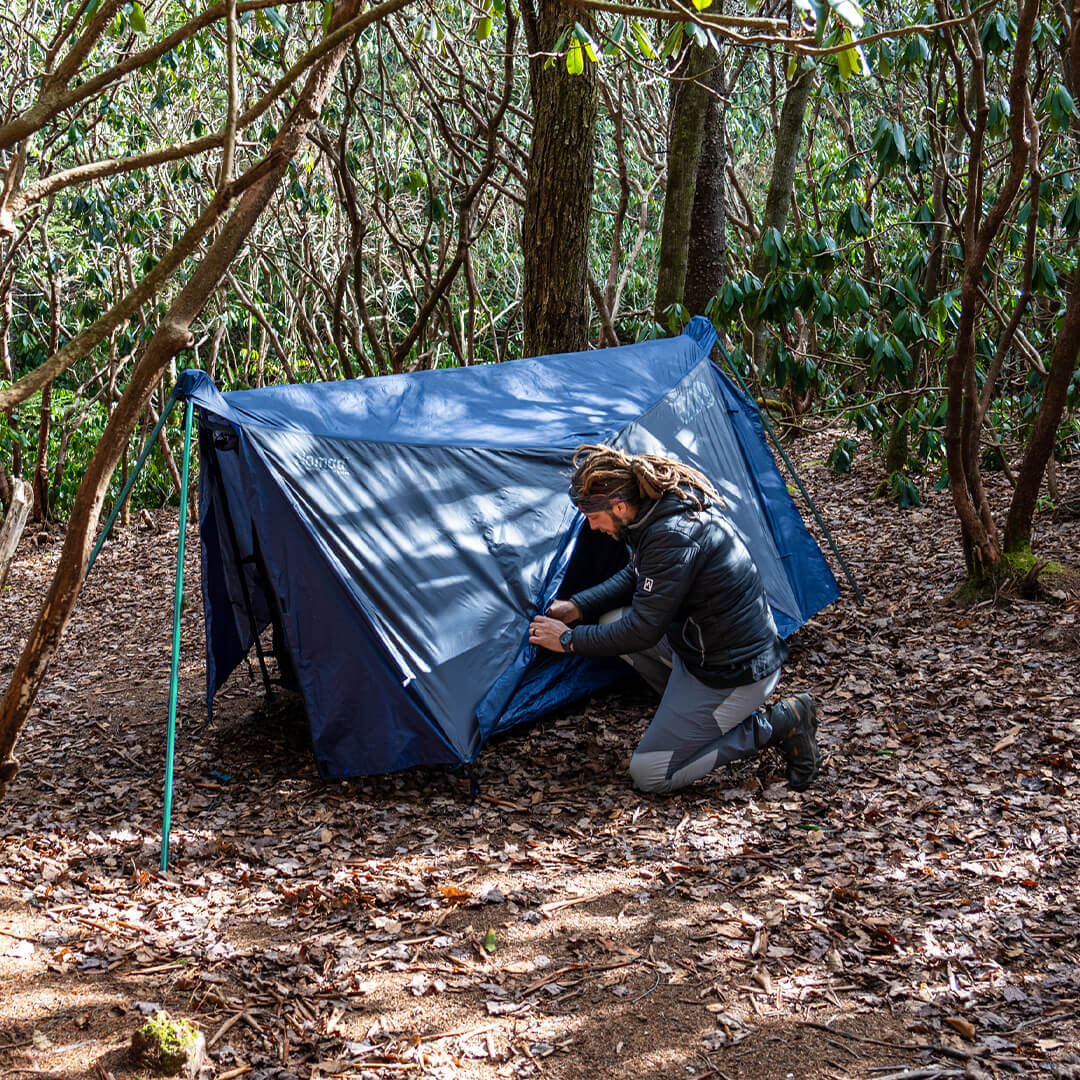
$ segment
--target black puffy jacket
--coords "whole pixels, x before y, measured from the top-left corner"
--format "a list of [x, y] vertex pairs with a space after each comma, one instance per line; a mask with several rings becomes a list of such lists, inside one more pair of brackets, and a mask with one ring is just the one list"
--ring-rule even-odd
[[[655, 501], [644, 503], [634, 521], [622, 533], [631, 554], [628, 566], [606, 581], [571, 598], [582, 613], [583, 623], [573, 627], [573, 652], [586, 656], [628, 655], [649, 648], [666, 635], [673, 650], [681, 656], [690, 672], [707, 685], [721, 688], [754, 682], [777, 670], [786, 654], [767, 603], [762, 579], [744, 542], [720, 510], [713, 506], [697, 512], [670, 493]], [[619, 619], [605, 626], [587, 625], [588, 621], [629, 602], [631, 608]]]

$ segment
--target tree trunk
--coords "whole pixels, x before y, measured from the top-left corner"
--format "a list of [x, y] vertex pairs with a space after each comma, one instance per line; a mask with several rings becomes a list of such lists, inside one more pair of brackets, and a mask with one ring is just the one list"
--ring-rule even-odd
[[1016, 553], [1030, 548], [1032, 523], [1043, 476], [1054, 450], [1058, 426], [1064, 413], [1069, 385], [1080, 360], [1080, 259], [1074, 270], [1063, 323], [1056, 337], [1053, 355], [1038, 413], [1019, 470], [1005, 525], [1004, 547], [1007, 552]]
[[13, 484], [13, 490], [11, 503], [0, 532], [0, 593], [2, 591], [20, 539], [33, 504], [33, 493], [31, 485], [23, 480], [16, 479]]
[[[792, 200], [794, 179], [806, 111], [816, 78], [817, 68], [813, 66], [799, 69], [787, 90], [781, 112], [771, 175], [761, 222], [761, 231], [772, 228], [782, 231], [785, 227]], [[760, 320], [751, 327], [751, 345], [754, 367], [760, 377], [764, 365], [765, 325]], [[762, 247], [755, 254], [752, 270], [757, 277], [763, 279], [768, 271], [768, 260]]]
[[727, 149], [725, 100], [726, 96], [725, 72], [722, 54], [716, 52], [708, 83], [711, 91], [708, 95], [700, 159], [698, 167], [687, 257], [687, 270], [683, 301], [690, 315], [704, 314], [709, 301], [716, 296], [723, 284], [726, 266], [726, 183]]
[[[129, 468], [130, 450], [129, 446], [125, 444], [120, 463], [120, 480], [121, 490], [126, 487], [129, 477]], [[120, 509], [119, 524], [120, 528], [126, 531], [130, 526], [130, 511], [131, 495], [130, 492], [123, 502]]]
[[[35, 464], [32, 479], [34, 491], [34, 502], [33, 517], [36, 522], [46, 523], [49, 515], [49, 491], [48, 458], [51, 418], [52, 382], [42, 387]], [[52, 251], [47, 231], [42, 220], [41, 230], [49, 287], [50, 330], [49, 335], [49, 354], [54, 355], [59, 347], [60, 323], [60, 283], [53, 268]]]
[[1010, 119], [1009, 124], [1010, 148], [1007, 171], [995, 198], [985, 211], [985, 140], [988, 111], [986, 96], [984, 57], [976, 34], [965, 37], [972, 61], [971, 107], [974, 113], [971, 123], [965, 201], [961, 221], [964, 257], [960, 296], [960, 312], [954, 348], [948, 362], [945, 443], [950, 490], [961, 528], [961, 542], [969, 578], [978, 584], [994, 577], [1001, 563], [1001, 548], [993, 515], [981, 475], [979, 456], [982, 409], [976, 379], [976, 334], [983, 306], [980, 291], [985, 264], [990, 249], [1019, 190], [1028, 164], [1030, 140], [1026, 119], [1032, 115], [1028, 92], [1028, 75], [1034, 26], [1040, 0], [1024, 0], [1018, 23], [1009, 82]]
[[[1063, 322], [1058, 333], [1040, 407], [1019, 471], [1005, 526], [1004, 547], [1008, 553], [1018, 553], [1030, 548], [1032, 525], [1039, 490], [1044, 472], [1052, 468], [1057, 429], [1063, 415], [1070, 381], [1080, 359], [1080, 242], [1077, 246], [1077, 263], [1074, 269]], [[1066, 45], [1064, 71], [1066, 84], [1075, 98], [1080, 87], [1080, 2], [1074, 1]], [[1080, 121], [1073, 120], [1073, 134], [1080, 134]]]
[[715, 65], [716, 53], [712, 46], [706, 49], [690, 44], [684, 62], [674, 74], [680, 81], [673, 83], [667, 159], [667, 181], [661, 228], [660, 256], [654, 314], [657, 321], [663, 323], [668, 308], [684, 301], [692, 217], [707, 113], [711, 96], [704, 82]]
[[14, 370], [12, 354], [10, 347], [10, 329], [13, 313], [13, 292], [14, 270], [11, 275], [5, 278], [2, 283], [3, 292], [0, 296], [0, 379], [13, 380], [14, 376]]
[[554, 0], [538, 0], [538, 5], [523, 4], [522, 15], [530, 52], [530, 89], [533, 108], [533, 129], [527, 174], [522, 239], [524, 255], [522, 309], [524, 324], [524, 356], [586, 349], [588, 342], [588, 303], [589, 227], [593, 186], [594, 150], [598, 102], [596, 65], [585, 57], [583, 73], [570, 75], [560, 55], [548, 67], [548, 59], [564, 30], [580, 21], [590, 32], [593, 24], [584, 12]]
[[[228, 269], [285, 174], [288, 165], [326, 101], [350, 40], [346, 39], [322, 56], [312, 67], [299, 98], [277, 133], [258, 178], [247, 187], [233, 211], [169, 308], [134, 369], [130, 381], [104, 431], [75, 500], [57, 571], [0, 706], [0, 800], [4, 797], [19, 767], [12, 753], [82, 587], [105, 493], [114, 469], [151, 394], [178, 352], [193, 346], [192, 324], [219, 287]], [[336, 8], [328, 34], [356, 15], [364, 0], [345, 0]], [[385, 5], [370, 10], [372, 22], [386, 12]]]
[[21, 425], [19, 409], [13, 408], [9, 415], [8, 425], [12, 435], [12, 453], [11, 476], [21, 478], [23, 474], [22, 443], [18, 436]]
[[[13, 313], [13, 293], [14, 269], [8, 276], [0, 279], [0, 346], [0, 379], [13, 380], [14, 370], [10, 341], [10, 329]], [[15, 464], [13, 450], [12, 470], [10, 476], [6, 470], [4, 463], [0, 461], [0, 502], [7, 511], [14, 497], [14, 487], [18, 473]]]

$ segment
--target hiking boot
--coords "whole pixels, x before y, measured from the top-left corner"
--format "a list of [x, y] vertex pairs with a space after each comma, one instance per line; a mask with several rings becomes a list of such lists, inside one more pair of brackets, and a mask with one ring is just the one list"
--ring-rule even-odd
[[816, 738], [817, 722], [815, 702], [809, 693], [801, 693], [769, 707], [766, 712], [774, 731], [768, 745], [777, 746], [785, 759], [787, 779], [790, 787], [797, 791], [804, 791], [812, 784], [820, 771], [821, 757]]

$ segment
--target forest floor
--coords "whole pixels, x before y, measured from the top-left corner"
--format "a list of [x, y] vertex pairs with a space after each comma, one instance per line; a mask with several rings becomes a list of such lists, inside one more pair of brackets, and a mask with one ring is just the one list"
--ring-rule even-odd
[[[924, 507], [903, 511], [871, 498], [879, 474], [865, 455], [845, 477], [826, 470], [824, 441], [799, 441], [795, 456], [867, 598], [860, 608], [843, 582], [842, 598], [796, 634], [782, 690], [810, 689], [819, 700], [824, 773], [807, 794], [789, 792], [772, 754], [725, 769], [673, 797], [644, 797], [630, 787], [625, 766], [654, 704], [649, 692], [631, 682], [497, 740], [478, 759], [479, 799], [459, 774], [433, 768], [339, 784], [320, 782], [303, 732], [283, 709], [263, 709], [260, 679], [243, 665], [223, 691], [213, 725], [205, 725], [197, 544], [190, 544], [170, 869], [158, 872], [176, 514], [157, 514], [154, 532], [133, 528], [107, 545], [91, 576], [17, 752], [24, 766], [0, 812], [0, 1076], [81, 1080], [139, 1077], [126, 1052], [131, 1033], [158, 1007], [198, 1023], [210, 1046], [204, 1075], [221, 1080], [464, 1078], [764, 1080], [1080, 1077], [1080, 601], [1064, 595], [1047, 604], [1004, 592], [962, 612], [945, 604], [963, 573], [950, 494], [924, 490]], [[25, 542], [0, 602], [0, 685], [6, 683], [58, 557], [60, 534]], [[1080, 523], [1045, 513], [1037, 520], [1037, 552], [1080, 563]], [[1069, 491], [1080, 490], [1076, 469], [1062, 472]]]

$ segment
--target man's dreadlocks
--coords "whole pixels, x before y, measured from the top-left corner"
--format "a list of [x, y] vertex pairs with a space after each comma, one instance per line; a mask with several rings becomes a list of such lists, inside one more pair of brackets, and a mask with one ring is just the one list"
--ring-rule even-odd
[[606, 445], [582, 445], [574, 453], [570, 492], [572, 499], [586, 512], [603, 509], [621, 500], [635, 506], [646, 500], [656, 500], [668, 493], [673, 493], [685, 504], [699, 511], [711, 503], [724, 507], [724, 501], [710, 481], [699, 471], [683, 464], [657, 455], [628, 453]]

